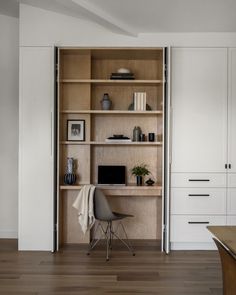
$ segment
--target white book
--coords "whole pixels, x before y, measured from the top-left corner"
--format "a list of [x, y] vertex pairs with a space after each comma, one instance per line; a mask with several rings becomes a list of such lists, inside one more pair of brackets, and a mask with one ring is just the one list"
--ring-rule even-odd
[[137, 92], [134, 92], [134, 111], [138, 110], [137, 109]]

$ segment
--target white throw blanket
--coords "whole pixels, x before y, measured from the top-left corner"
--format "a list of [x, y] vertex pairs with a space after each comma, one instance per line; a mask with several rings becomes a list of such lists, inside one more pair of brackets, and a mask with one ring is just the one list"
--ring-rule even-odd
[[95, 221], [94, 210], [93, 201], [94, 197], [95, 187], [94, 185], [84, 185], [80, 191], [75, 201], [72, 206], [78, 210], [78, 221], [81, 226], [83, 233], [85, 234], [87, 230], [91, 229]]

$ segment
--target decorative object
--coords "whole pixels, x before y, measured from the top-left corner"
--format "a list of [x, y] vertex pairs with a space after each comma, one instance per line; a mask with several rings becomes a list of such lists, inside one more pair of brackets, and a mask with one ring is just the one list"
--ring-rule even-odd
[[150, 178], [145, 182], [147, 185], [148, 186], [152, 186], [153, 185], [155, 181]]
[[145, 141], [145, 134], [140, 134], [140, 141], [143, 142]]
[[117, 73], [124, 73], [122, 74], [126, 73], [124, 74], [130, 73], [130, 70], [126, 68], [119, 68], [117, 71]]
[[85, 120], [67, 120], [67, 140], [70, 141], [85, 141]]
[[139, 126], [135, 126], [133, 130], [133, 141], [136, 142], [140, 141], [140, 136], [142, 133], [141, 128]]
[[151, 172], [147, 169], [147, 165], [145, 164], [139, 164], [141, 165], [134, 166], [131, 170], [132, 175], [136, 176], [136, 180], [137, 186], [141, 186], [143, 182], [143, 176], [151, 174], [149, 173]]
[[[128, 110], [133, 111], [134, 109], [134, 103], [131, 103], [128, 108]], [[151, 105], [146, 104], [146, 111], [150, 111], [153, 109], [149, 106]]]
[[72, 158], [67, 158], [67, 167], [66, 174], [64, 176], [64, 183], [68, 185], [72, 185], [75, 184], [76, 180], [76, 174], [74, 172], [75, 165], [74, 164], [74, 159]]
[[148, 139], [150, 142], [154, 142], [155, 140], [155, 133], [148, 133]]
[[111, 105], [112, 103], [109, 97], [109, 94], [108, 93], [104, 93], [103, 98], [101, 101], [101, 106], [103, 110], [109, 110], [111, 109]]

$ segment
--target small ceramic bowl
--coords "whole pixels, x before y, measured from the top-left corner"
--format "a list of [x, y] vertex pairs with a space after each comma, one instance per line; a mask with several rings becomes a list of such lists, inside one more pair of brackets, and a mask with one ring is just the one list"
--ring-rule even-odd
[[125, 68], [119, 68], [117, 71], [117, 73], [130, 73], [130, 70]]

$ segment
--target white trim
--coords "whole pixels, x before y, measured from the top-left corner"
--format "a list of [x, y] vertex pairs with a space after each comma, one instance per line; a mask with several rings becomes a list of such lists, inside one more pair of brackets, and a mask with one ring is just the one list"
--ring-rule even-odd
[[0, 230], [0, 239], [10, 239], [14, 238], [12, 239], [16, 239], [18, 238], [18, 234], [17, 231], [10, 231]]
[[195, 243], [187, 242], [171, 242], [171, 250], [215, 250], [217, 249], [214, 243], [215, 242], [205, 243], [199, 243], [193, 242]]

